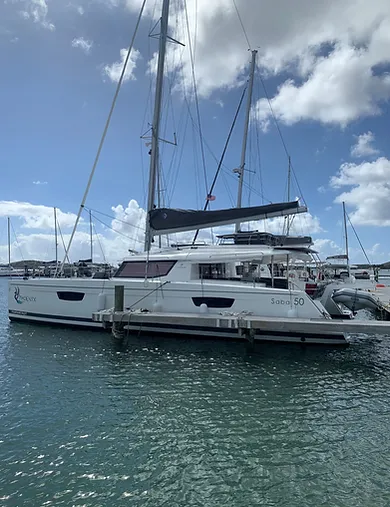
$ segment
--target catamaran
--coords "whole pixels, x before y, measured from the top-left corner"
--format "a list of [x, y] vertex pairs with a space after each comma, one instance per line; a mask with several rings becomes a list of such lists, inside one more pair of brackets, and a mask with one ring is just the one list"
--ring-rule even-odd
[[[182, 210], [156, 207], [156, 185], [158, 169], [161, 111], [166, 45], [168, 34], [169, 0], [163, 0], [160, 30], [154, 113], [151, 132], [152, 136], [145, 243], [145, 252], [124, 260], [113, 277], [108, 279], [80, 279], [59, 277], [46, 279], [30, 278], [9, 281], [9, 318], [13, 320], [90, 327], [102, 327], [92, 319], [92, 313], [114, 307], [114, 287], [119, 284], [124, 286], [125, 308], [131, 310], [197, 315], [206, 308], [209, 313], [250, 314], [254, 316], [317, 319], [331, 319], [330, 315], [319, 302], [314, 302], [304, 291], [297, 288], [277, 288], [271, 279], [271, 284], [253, 281], [249, 282], [237, 274], [237, 266], [246, 263], [272, 264], [283, 259], [290, 259], [301, 254], [294, 249], [244, 245], [199, 247], [195, 246], [179, 247], [157, 251], [151, 248], [155, 236], [243, 222], [298, 214], [308, 210], [297, 201], [270, 204], [263, 206], [241, 207], [219, 210]], [[336, 344], [346, 344], [343, 332], [329, 332], [293, 333], [286, 331], [274, 333], [259, 333], [255, 339], [277, 341]], [[177, 333], [195, 336], [223, 336], [225, 332], [215, 327], [209, 328], [189, 326], [158, 324], [141, 326], [142, 331], [170, 334]], [[66, 258], [88, 193], [89, 181], [66, 253]]]

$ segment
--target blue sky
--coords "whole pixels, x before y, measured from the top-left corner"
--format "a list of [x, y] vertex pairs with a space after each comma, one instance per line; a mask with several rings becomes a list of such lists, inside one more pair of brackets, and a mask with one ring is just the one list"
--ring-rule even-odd
[[[390, 5], [383, 0], [364, 1], [336, 0], [315, 3], [299, 0], [293, 6], [286, 0], [271, 1], [235, 0], [251, 47], [259, 49], [248, 151], [244, 205], [286, 199], [287, 159], [259, 78], [261, 73], [303, 194], [294, 186], [292, 195], [305, 198], [310, 214], [296, 220], [296, 233], [311, 234], [322, 255], [338, 253], [342, 247], [341, 200], [345, 200], [352, 221], [373, 262], [390, 261], [390, 243], [387, 233], [390, 222], [390, 152], [388, 139], [390, 84]], [[0, 63], [3, 70], [0, 103], [3, 120], [0, 125], [2, 182], [0, 193], [0, 261], [6, 261], [6, 216], [11, 215], [13, 228], [13, 258], [54, 258], [52, 206], [59, 208], [59, 221], [66, 241], [77, 213], [116, 86], [124, 50], [129, 46], [141, 0], [77, 0], [68, 3], [55, 0], [4, 0], [0, 5]], [[114, 218], [93, 214], [120, 233], [116, 234], [94, 219], [99, 239], [95, 238], [97, 258], [102, 258], [99, 241], [108, 260], [118, 260], [128, 249], [141, 247], [149, 158], [146, 143], [140, 139], [152, 118], [151, 63], [158, 42], [147, 35], [159, 16], [161, 1], [149, 0], [136, 39], [129, 79], [123, 85], [86, 206]], [[248, 71], [250, 55], [233, 0], [187, 1], [192, 46], [196, 45], [195, 69], [206, 158], [206, 176], [209, 185], [216, 169], [215, 157], [220, 157]], [[184, 0], [172, 0], [170, 35], [183, 41], [187, 47], [169, 45], [167, 60], [167, 83], [164, 96], [163, 137], [171, 141], [176, 131], [179, 146], [164, 145], [162, 158], [166, 204], [186, 208], [202, 208], [206, 191], [198, 138], [189, 115], [196, 119], [188, 41], [186, 30]], [[242, 111], [224, 162], [223, 176], [217, 181], [215, 208], [232, 206], [236, 197], [237, 181], [231, 170], [239, 165], [244, 111]], [[88, 256], [87, 220], [83, 221], [76, 237], [73, 258]], [[351, 258], [356, 262], [364, 260], [351, 231]], [[276, 221], [266, 224], [267, 229], [279, 233], [280, 224]]]

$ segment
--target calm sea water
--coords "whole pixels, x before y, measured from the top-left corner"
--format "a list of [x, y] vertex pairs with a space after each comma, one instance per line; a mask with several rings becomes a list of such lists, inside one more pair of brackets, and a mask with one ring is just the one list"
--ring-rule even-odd
[[299, 346], [259, 346], [251, 352], [243, 344], [171, 339], [132, 338], [126, 346], [118, 347], [107, 334], [8, 323], [6, 312], [7, 281], [0, 282], [0, 505], [11, 506], [256, 506], [352, 506], [382, 507], [390, 505], [390, 339], [355, 339], [348, 349], [303, 348]]

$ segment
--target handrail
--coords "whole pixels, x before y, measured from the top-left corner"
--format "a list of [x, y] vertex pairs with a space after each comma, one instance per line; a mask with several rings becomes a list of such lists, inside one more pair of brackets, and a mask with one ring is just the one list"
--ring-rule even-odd
[[132, 305], [131, 305], [130, 309], [133, 309], [135, 305], [136, 305], [149, 296], [170, 282], [169, 280], [166, 280], [157, 287], [156, 287], [153, 289], [148, 293], [137, 301]]

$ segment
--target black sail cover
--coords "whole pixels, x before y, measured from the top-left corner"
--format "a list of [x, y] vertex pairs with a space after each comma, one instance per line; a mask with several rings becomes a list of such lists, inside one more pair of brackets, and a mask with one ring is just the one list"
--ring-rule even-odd
[[253, 220], [257, 220], [306, 212], [307, 208], [299, 205], [299, 201], [277, 203], [260, 206], [237, 208], [233, 208], [218, 210], [188, 210], [164, 208], [158, 208], [154, 209], [149, 212], [149, 223], [152, 233], [159, 235], [164, 234], [194, 230]]

